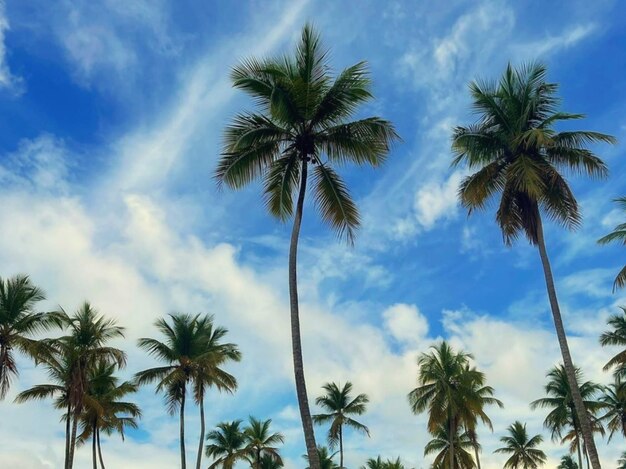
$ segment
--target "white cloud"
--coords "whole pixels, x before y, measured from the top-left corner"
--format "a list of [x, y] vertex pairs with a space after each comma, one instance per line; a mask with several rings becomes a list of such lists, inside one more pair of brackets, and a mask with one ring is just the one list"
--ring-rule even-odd
[[384, 319], [386, 328], [396, 340], [408, 344], [423, 343], [428, 331], [428, 324], [427, 319], [423, 316], [415, 305], [411, 305], [399, 303], [387, 308], [382, 314]]
[[426, 230], [432, 229], [439, 220], [449, 220], [454, 218], [457, 214], [458, 189], [464, 174], [458, 171], [451, 174], [446, 181], [440, 183], [432, 182], [426, 184], [418, 189], [416, 193], [414, 207], [418, 223]]
[[519, 51], [525, 55], [529, 53], [534, 57], [551, 54], [575, 45], [592, 34], [596, 29], [596, 25], [592, 23], [588, 24], [583, 24], [568, 26], [560, 35], [549, 35], [542, 39], [519, 47]]
[[5, 41], [5, 34], [9, 27], [9, 22], [6, 13], [5, 0], [0, 0], [0, 89], [4, 88], [9, 90], [15, 94], [20, 94], [23, 90], [23, 83], [21, 78], [14, 76], [11, 72], [7, 63], [7, 53]]

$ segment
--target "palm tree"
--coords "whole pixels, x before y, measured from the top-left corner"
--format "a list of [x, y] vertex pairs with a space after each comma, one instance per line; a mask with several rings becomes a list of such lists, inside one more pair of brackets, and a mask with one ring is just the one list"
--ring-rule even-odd
[[237, 346], [232, 343], [221, 343], [228, 331], [225, 327], [215, 327], [213, 323], [213, 316], [197, 317], [196, 327], [198, 333], [204, 333], [206, 338], [199, 356], [196, 361], [196, 368], [192, 378], [193, 380], [194, 398], [199, 407], [201, 427], [199, 445], [196, 463], [196, 469], [200, 469], [201, 465], [205, 435], [204, 397], [207, 388], [214, 387], [221, 391], [232, 393], [237, 389], [237, 381], [235, 377], [228, 373], [220, 367], [230, 361], [240, 362], [241, 354]]
[[363, 466], [359, 469], [386, 469], [386, 462], [382, 460], [381, 456], [379, 455], [376, 459], [370, 458], [367, 460], [365, 466]]
[[[581, 425], [574, 407], [572, 392], [564, 365], [560, 365], [547, 372], [548, 382], [545, 387], [546, 397], [533, 401], [530, 405], [532, 409], [541, 408], [551, 409], [544, 421], [545, 428], [551, 431], [551, 436], [553, 441], [561, 440], [561, 444], [571, 441], [570, 452], [578, 451], [579, 468], [582, 468], [582, 458], [580, 441]], [[594, 431], [602, 433], [604, 432], [596, 415], [605, 405], [595, 398], [604, 390], [601, 385], [588, 381], [579, 384], [582, 380], [582, 371], [575, 366], [576, 387], [581, 393], [586, 414], [593, 425]], [[584, 448], [586, 453], [590, 450], [585, 444]], [[567, 434], [563, 434], [567, 429]]]
[[384, 466], [384, 469], [405, 469], [405, 467], [402, 463], [399, 457], [395, 460], [388, 459], [385, 463]]
[[260, 469], [279, 469], [283, 467], [283, 464], [275, 459], [270, 455], [266, 455], [261, 458], [260, 465]]
[[[334, 78], [329, 71], [328, 55], [321, 45], [319, 36], [310, 25], [305, 25], [294, 58], [287, 57], [265, 60], [248, 59], [232, 70], [233, 86], [250, 94], [259, 106], [259, 112], [239, 114], [225, 130], [225, 145], [216, 172], [217, 181], [237, 190], [256, 179], [263, 179], [266, 205], [270, 214], [283, 221], [294, 217], [289, 250], [289, 286], [292, 346], [296, 390], [307, 450], [313, 469], [319, 469], [313, 426], [307, 396], [302, 354], [297, 283], [297, 249], [310, 168], [312, 172], [315, 199], [321, 217], [352, 243], [359, 223], [358, 210], [344, 182], [331, 166], [350, 162], [377, 167], [383, 163], [392, 143], [398, 137], [391, 123], [378, 117], [349, 121], [361, 104], [373, 98], [366, 64], [362, 61], [346, 69]], [[293, 200], [297, 191], [295, 214]]]
[[[611, 233], [598, 240], [599, 244], [607, 244], [615, 241], [620, 242], [624, 245], [626, 245], [626, 223], [618, 224]], [[626, 264], [618, 274], [615, 279], [613, 287], [613, 293], [617, 289], [626, 286]], [[618, 203], [618, 204], [622, 210], [626, 211], [626, 197], [621, 197], [613, 200]]]
[[604, 393], [599, 399], [607, 413], [600, 418], [605, 421], [609, 432], [608, 440], [610, 441], [615, 433], [619, 432], [626, 438], [626, 382], [623, 382], [617, 377], [614, 382], [604, 388]]
[[557, 469], [579, 469], [578, 465], [570, 455], [563, 455], [561, 459], [560, 463]]
[[92, 452], [93, 468], [97, 469], [97, 455], [101, 468], [105, 469], [101, 448], [100, 435], [103, 430], [108, 435], [117, 432], [124, 440], [124, 429], [129, 428], [137, 428], [137, 419], [141, 417], [141, 412], [136, 404], [120, 400], [127, 395], [137, 391], [137, 387], [134, 383], [128, 382], [119, 383], [119, 379], [114, 374], [117, 365], [100, 360], [89, 372], [89, 381], [88, 388], [85, 398], [85, 409], [81, 417], [82, 431], [78, 438], [78, 442], [86, 442], [91, 436], [92, 442]]
[[348, 382], [341, 388], [335, 383], [326, 383], [323, 387], [327, 394], [316, 398], [316, 404], [324, 409], [328, 413], [318, 414], [313, 416], [314, 423], [319, 424], [330, 423], [328, 438], [329, 444], [332, 448], [338, 443], [339, 447], [340, 463], [339, 467], [343, 469], [344, 465], [343, 438], [343, 429], [344, 425], [369, 435], [369, 429], [364, 425], [350, 417], [352, 415], [361, 415], [366, 412], [366, 404], [370, 401], [366, 394], [360, 394], [353, 398], [350, 394], [352, 390], [352, 383]]
[[480, 116], [475, 125], [455, 128], [453, 137], [454, 167], [463, 163], [477, 171], [463, 180], [459, 189], [459, 199], [469, 212], [486, 207], [488, 201], [497, 193], [501, 194], [496, 220], [502, 231], [505, 244], [510, 245], [521, 235], [525, 235], [531, 244], [538, 247], [557, 336], [585, 442], [589, 450], [594, 469], [599, 469], [600, 465], [589, 421], [579, 392], [576, 388], [575, 373], [562, 320], [552, 273], [545, 243], [541, 212], [571, 230], [580, 225], [581, 219], [577, 202], [568, 184], [558, 170], [566, 169], [596, 177], [606, 177], [607, 169], [603, 161], [586, 148], [587, 144], [597, 142], [615, 143], [615, 138], [598, 132], [584, 131], [555, 132], [554, 125], [559, 121], [583, 118], [581, 114], [570, 114], [558, 111], [557, 84], [546, 83], [546, 66], [531, 63], [516, 70], [509, 64], [499, 83], [474, 82], [470, 85], [474, 109]]
[[[621, 315], [614, 315], [609, 318], [607, 322], [612, 329], [601, 334], [600, 339], [600, 344], [603, 346], [616, 346], [626, 347], [626, 307], [619, 307], [623, 310]], [[616, 368], [615, 372], [616, 376], [622, 377], [626, 376], [626, 349], [624, 349], [609, 360], [603, 369], [607, 371], [614, 367]]]
[[213, 443], [206, 445], [206, 455], [214, 459], [214, 461], [209, 467], [209, 469], [233, 469], [237, 461], [246, 459], [247, 453], [245, 446], [246, 440], [241, 427], [241, 420], [236, 420], [231, 422], [222, 422], [217, 425], [217, 429], [208, 433], [207, 440]]
[[246, 448], [249, 453], [252, 460], [252, 467], [255, 469], [260, 469], [263, 457], [269, 457], [275, 460], [282, 465], [282, 460], [276, 445], [284, 443], [284, 437], [280, 432], [270, 433], [271, 419], [262, 421], [250, 416], [248, 425], [243, 432], [246, 443]]
[[[424, 450], [424, 455], [426, 456], [433, 453], [437, 453], [433, 462], [432, 466], [441, 469], [448, 467], [455, 469], [472, 469], [476, 466], [470, 452], [474, 445], [466, 432], [459, 434], [459, 426], [455, 427], [447, 424], [442, 424], [435, 429], [432, 433], [434, 438], [427, 443]], [[450, 434], [451, 428], [456, 433]]]
[[12, 378], [18, 375], [18, 372], [13, 351], [16, 349], [23, 353], [36, 359], [36, 343], [30, 336], [48, 329], [57, 323], [55, 314], [47, 313], [36, 313], [33, 309], [37, 303], [45, 299], [44, 293], [38, 288], [32, 284], [28, 276], [19, 275], [8, 279], [0, 278], [0, 400], [4, 399], [9, 390]]
[[[240, 360], [240, 353], [234, 344], [220, 342], [227, 332], [224, 328], [213, 326], [213, 316], [181, 314], [170, 314], [171, 325], [163, 317], [154, 323], [165, 339], [164, 341], [148, 338], [139, 339], [139, 347], [144, 349], [151, 355], [166, 363], [166, 365], [145, 370], [136, 374], [136, 382], [140, 385], [157, 382], [156, 392], [164, 392], [168, 410], [172, 415], [179, 411], [180, 417], [180, 440], [181, 468], [186, 469], [185, 438], [185, 409], [187, 385], [193, 381], [194, 396], [200, 407], [201, 425], [201, 438], [204, 443], [204, 396], [206, 388], [214, 386], [220, 390], [233, 392], [237, 384], [235, 378], [220, 368], [226, 362]], [[201, 464], [201, 455], [197, 456], [197, 465]], [[199, 452], [203, 451], [201, 446]]]
[[446, 433], [450, 438], [447, 449], [453, 456], [445, 460], [451, 469], [456, 459], [454, 438], [458, 433], [459, 426], [467, 431], [462, 435], [473, 445], [477, 457], [479, 445], [474, 434], [478, 419], [490, 427], [491, 421], [484, 411], [484, 405], [491, 404], [503, 405], [493, 397], [493, 388], [484, 385], [485, 375], [468, 364], [473, 355], [463, 352], [456, 352], [444, 341], [431, 348], [433, 352], [421, 354], [418, 360], [419, 373], [418, 378], [419, 386], [409, 393], [408, 397], [413, 413], [417, 414], [428, 410], [429, 417], [427, 427], [432, 434], [439, 432], [441, 425], [449, 425]]
[[510, 455], [504, 466], [505, 469], [535, 469], [546, 463], [546, 457], [545, 453], [536, 447], [543, 442], [543, 438], [540, 434], [529, 438], [526, 428], [526, 424], [516, 421], [507, 428], [509, 435], [500, 438], [500, 441], [506, 446], [496, 449], [494, 453], [498, 453]]
[[[338, 465], [334, 462], [332, 458], [338, 453], [336, 452], [331, 454], [326, 446], [318, 446], [316, 450], [317, 455], [317, 459], [319, 460], [321, 469], [340, 469]], [[310, 461], [308, 454], [302, 456], [307, 461], [308, 465], [305, 469], [312, 469], [311, 459]]]
[[618, 461], [618, 465], [617, 469], [626, 469], [626, 452], [623, 452], [619, 460]]

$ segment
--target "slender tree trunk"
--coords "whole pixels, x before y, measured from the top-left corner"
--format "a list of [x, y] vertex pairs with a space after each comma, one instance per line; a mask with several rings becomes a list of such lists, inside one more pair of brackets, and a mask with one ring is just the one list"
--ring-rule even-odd
[[105, 469], [105, 465], [104, 465], [102, 453], [101, 448], [100, 434], [100, 430], [98, 428], [97, 431], [97, 443], [98, 455], [100, 463], [101, 469]]
[[69, 462], [68, 469], [72, 469], [73, 467], [74, 458], [76, 443], [76, 438], [79, 412], [75, 409], [72, 421], [72, 428], [70, 445], [69, 456]]
[[571, 390], [575, 408], [580, 424], [585, 445], [588, 449], [593, 469], [601, 469], [601, 466], [591, 429], [590, 422], [579, 389], [563, 323], [559, 306], [552, 272], [545, 244], [542, 221], [537, 207], [537, 243], [544, 272], [545, 280], [550, 304], [558, 340], [561, 351], [568, 382]]
[[344, 469], [344, 462], [343, 443], [343, 436], [342, 427], [340, 424], [339, 429], [339, 439], [340, 459], [340, 469]]
[[185, 387], [183, 387], [182, 391], [180, 413], [180, 440], [181, 462], [181, 469], [186, 469], [186, 463], [185, 444], [184, 421], [185, 399]]
[[450, 453], [449, 464], [449, 469], [454, 469], [455, 464], [454, 463], [454, 458], [455, 454], [454, 447], [454, 438], [456, 431], [454, 423], [454, 418], [450, 418], [449, 427], [449, 433], [450, 431], [449, 439], [449, 449]]
[[201, 428], [200, 433], [200, 438], [197, 458], [196, 469], [201, 469], [201, 462], [203, 453], [203, 449], [205, 433], [205, 427], [204, 400], [203, 392], [200, 396], [200, 400], [199, 404], [200, 410], [200, 424]]
[[95, 422], [92, 426], [92, 455], [93, 469], [98, 469], [97, 467], [97, 463], [96, 438], [97, 426]]
[[590, 469], [590, 461], [588, 452], [586, 448], [587, 447], [583, 447], [583, 449], [585, 456], [587, 469]]
[[64, 468], [69, 469], [70, 459], [69, 455], [70, 449], [70, 445], [71, 423], [72, 418], [71, 415], [71, 405], [68, 405], [67, 415], [66, 419], [65, 438], [65, 455]]
[[292, 345], [296, 390], [310, 469], [320, 469], [320, 463], [315, 440], [312, 420], [309, 407], [305, 380], [301, 340], [297, 283], [297, 252], [299, 236], [303, 213], [303, 207], [306, 190], [308, 163], [305, 156], [302, 162], [301, 179], [296, 211], [292, 229], [289, 254], [289, 287]]

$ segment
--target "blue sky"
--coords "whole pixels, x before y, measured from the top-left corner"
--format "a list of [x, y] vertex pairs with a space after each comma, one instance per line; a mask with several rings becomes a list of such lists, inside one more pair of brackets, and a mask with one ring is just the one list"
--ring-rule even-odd
[[[626, 139], [626, 98], [622, 78], [626, 69], [626, 7], [617, 1], [519, 2], [339, 2], [107, 0], [101, 1], [0, 1], [0, 261], [2, 277], [25, 271], [48, 292], [48, 305], [74, 309], [86, 298], [128, 328], [129, 374], [154, 363], [133, 346], [137, 337], [153, 334], [151, 322], [168, 311], [211, 312], [241, 346], [245, 360], [231, 369], [241, 382], [235, 397], [211, 395], [208, 423], [254, 415], [271, 419], [288, 438], [284, 450], [290, 468], [302, 467], [303, 448], [292, 386], [287, 316], [286, 263], [289, 227], [272, 220], [262, 208], [259, 184], [238, 192], [218, 191], [211, 176], [219, 154], [221, 130], [235, 112], [253, 106], [248, 98], [230, 87], [228, 71], [240, 58], [290, 52], [306, 20], [319, 28], [336, 71], [365, 58], [370, 64], [376, 100], [360, 111], [392, 119], [403, 139], [382, 169], [341, 168], [365, 219], [354, 249], [343, 245], [319, 220], [312, 205], [305, 208], [300, 269], [306, 367], [310, 396], [317, 396], [322, 382], [350, 380], [373, 400], [365, 420], [373, 437], [348, 436], [346, 464], [356, 468], [369, 456], [402, 457], [411, 468], [429, 467], [421, 451], [427, 439], [423, 417], [410, 416], [405, 395], [415, 383], [415, 356], [442, 336], [471, 352], [507, 407], [491, 411], [496, 432], [482, 431], [485, 469], [501, 467], [502, 457], [490, 454], [506, 426], [516, 419], [526, 421], [533, 432], [540, 432], [543, 413], [530, 411], [526, 403], [540, 396], [544, 373], [559, 360], [537, 253], [523, 242], [505, 249], [490, 210], [468, 218], [456, 204], [456, 189], [464, 172], [450, 167], [450, 127], [471, 122], [467, 83], [474, 78], [496, 79], [507, 64], [538, 60], [548, 64], [550, 80], [560, 83], [564, 110], [588, 114], [576, 126], [612, 134], [622, 142]], [[570, 177], [584, 214], [584, 225], [576, 234], [548, 225], [547, 238], [575, 360], [589, 378], [609, 382], [601, 367], [611, 353], [596, 346], [607, 316], [624, 303], [624, 294], [611, 295], [612, 278], [626, 260], [623, 248], [596, 246], [596, 240], [621, 220], [610, 199], [626, 194], [624, 149], [621, 144], [594, 148], [610, 166], [611, 176], [602, 182]], [[9, 424], [0, 428], [0, 466], [46, 469], [61, 465], [62, 435], [57, 414], [46, 405], [15, 406], [9, 397], [0, 407]], [[112, 467], [175, 467], [178, 421], [165, 415], [161, 399], [146, 388], [137, 397], [145, 412], [142, 430], [122, 443], [114, 439], [106, 442]], [[13, 393], [46, 377], [25, 360]], [[619, 440], [598, 445], [607, 468], [614, 462], [621, 447]], [[197, 445], [195, 410], [189, 410], [189, 454]], [[548, 441], [545, 448], [555, 462], [566, 450]], [[88, 451], [80, 450], [79, 461], [88, 461]]]

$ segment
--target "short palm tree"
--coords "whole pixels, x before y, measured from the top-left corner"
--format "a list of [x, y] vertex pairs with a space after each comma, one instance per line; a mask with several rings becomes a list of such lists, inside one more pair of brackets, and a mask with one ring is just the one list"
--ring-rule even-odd
[[17, 350], [31, 357], [36, 358], [36, 342], [32, 339], [32, 335], [46, 330], [56, 324], [56, 315], [48, 313], [38, 313], [33, 310], [36, 304], [45, 299], [44, 293], [37, 287], [33, 285], [28, 276], [19, 275], [8, 279], [0, 278], [0, 400], [4, 399], [9, 390], [12, 378], [18, 375], [18, 371], [15, 360], [13, 350]]
[[[545, 408], [550, 410], [544, 421], [545, 428], [550, 430], [553, 441], [559, 441], [563, 444], [569, 440], [571, 452], [578, 451], [578, 464], [582, 469], [581, 434], [581, 426], [574, 406], [572, 394], [567, 375], [562, 364], [548, 371], [548, 382], [545, 387], [546, 397], [534, 401], [530, 404], [532, 409]], [[600, 385], [590, 381], [582, 382], [582, 371], [576, 366], [576, 389], [580, 390], [588, 418], [592, 422], [594, 431], [604, 433], [596, 414], [603, 409], [604, 405], [598, 398], [604, 388]], [[588, 448], [585, 444], [584, 448], [586, 455]]]
[[455, 128], [453, 138], [454, 166], [464, 163], [475, 172], [463, 180], [459, 189], [459, 197], [462, 204], [470, 212], [485, 208], [492, 198], [500, 194], [496, 220], [503, 234], [505, 244], [511, 245], [521, 234], [538, 248], [545, 276], [547, 291], [560, 347], [585, 441], [589, 450], [594, 469], [599, 469], [600, 465], [589, 420], [585, 411], [580, 393], [576, 388], [575, 373], [559, 306], [551, 268], [545, 244], [542, 213], [570, 230], [580, 226], [581, 218], [577, 201], [561, 171], [568, 170], [596, 177], [606, 177], [607, 171], [605, 163], [585, 146], [591, 143], [600, 142], [615, 143], [615, 139], [609, 135], [590, 131], [570, 131], [558, 132], [553, 128], [559, 121], [583, 118], [581, 114], [568, 114], [558, 110], [557, 85], [546, 81], [546, 67], [537, 63], [515, 69], [509, 64], [499, 83], [473, 82], [470, 86], [474, 109], [478, 115], [478, 121], [473, 125]]
[[[472, 469], [476, 467], [470, 452], [474, 446], [474, 444], [469, 437], [466, 432], [459, 433], [459, 427], [454, 427], [447, 424], [440, 425], [433, 433], [433, 439], [426, 444], [424, 451], [425, 456], [436, 453], [432, 466], [438, 468], [443, 469], [447, 467], [454, 469]], [[454, 428], [455, 433], [451, 435], [449, 431]]]
[[615, 374], [620, 377], [626, 377], [626, 307], [620, 307], [622, 310], [622, 314], [618, 315], [614, 315], [609, 318], [607, 322], [612, 329], [601, 334], [600, 339], [600, 344], [603, 346], [620, 346], [624, 349], [611, 358], [604, 367], [605, 371], [615, 368]]
[[[333, 461], [333, 457], [337, 454], [336, 452], [331, 454], [328, 448], [324, 446], [318, 446], [316, 451], [317, 455], [317, 459], [319, 460], [321, 469], [340, 469], [338, 465]], [[312, 469], [311, 461], [306, 453], [303, 458], [307, 461], [308, 465], [305, 469]]]
[[[135, 379], [138, 385], [157, 382], [156, 392], [164, 392], [168, 410], [172, 415], [179, 411], [180, 425], [180, 444], [181, 468], [186, 469], [185, 438], [185, 407], [187, 396], [187, 386], [193, 382], [194, 396], [200, 407], [202, 443], [204, 440], [204, 411], [203, 402], [206, 388], [213, 386], [220, 390], [231, 392], [237, 387], [235, 378], [220, 368], [226, 362], [240, 360], [240, 354], [235, 344], [220, 342], [228, 330], [213, 325], [213, 318], [209, 315], [170, 314], [171, 325], [166, 319], [160, 318], [154, 323], [165, 339], [164, 341], [150, 338], [139, 339], [139, 347], [145, 350], [151, 355], [166, 363], [166, 365], [145, 370], [136, 374]], [[197, 466], [201, 460], [201, 455], [197, 455]], [[198, 452], [202, 452], [201, 446]]]
[[[365, 62], [360, 62], [346, 69], [335, 77], [330, 72], [327, 53], [322, 47], [318, 34], [308, 24], [304, 29], [294, 57], [285, 57], [264, 60], [248, 59], [232, 70], [233, 85], [254, 97], [260, 111], [239, 114], [225, 130], [224, 148], [215, 175], [219, 183], [238, 189], [257, 179], [263, 179], [266, 206], [270, 214], [283, 221], [294, 216], [289, 253], [289, 285], [292, 345], [296, 389], [307, 451], [313, 469], [319, 469], [313, 426], [307, 397], [302, 354], [297, 283], [297, 250], [307, 185], [312, 181], [315, 200], [321, 217], [352, 243], [359, 223], [359, 214], [344, 182], [332, 166], [353, 162], [359, 165], [381, 166], [392, 144], [398, 137], [391, 123], [378, 117], [349, 121], [360, 105], [372, 98], [370, 80]], [[297, 197], [294, 214], [294, 196]]]
[[394, 460], [388, 459], [384, 464], [384, 469], [405, 469], [404, 465], [401, 461], [399, 457]]
[[272, 420], [270, 419], [263, 421], [250, 416], [248, 425], [243, 432], [247, 450], [254, 469], [260, 469], [262, 460], [268, 456], [282, 465], [282, 462], [277, 445], [284, 443], [284, 436], [278, 432], [271, 433], [270, 428]]
[[279, 469], [283, 467], [283, 463], [278, 461], [270, 455], [266, 455], [261, 458], [260, 465], [260, 469]]
[[[620, 242], [621, 244], [626, 245], [626, 223], [618, 224], [611, 233], [598, 240], [599, 244], [607, 244], [613, 242]], [[613, 291], [619, 288], [626, 286], [626, 264], [618, 274], [615, 279], [613, 287]], [[620, 207], [620, 208], [626, 212], [626, 197], [621, 197], [614, 200]]]
[[381, 456], [379, 455], [376, 459], [372, 458], [369, 458], [366, 462], [365, 466], [363, 466], [359, 469], [386, 469], [386, 462], [382, 460]]
[[208, 433], [207, 438], [211, 443], [206, 445], [206, 455], [215, 460], [208, 469], [233, 469], [237, 461], [247, 459], [246, 440], [241, 427], [241, 420], [236, 420], [231, 422], [222, 422], [218, 424], [216, 429]]
[[137, 419], [142, 416], [139, 407], [134, 403], [122, 400], [125, 396], [137, 392], [137, 386], [130, 382], [119, 382], [119, 378], [115, 377], [116, 364], [99, 361], [89, 372], [89, 381], [88, 388], [85, 398], [85, 408], [81, 416], [82, 431], [78, 437], [78, 442], [86, 442], [91, 436], [92, 442], [92, 456], [93, 468], [97, 469], [97, 461], [99, 461], [101, 469], [105, 469], [101, 446], [100, 436], [101, 432], [108, 434], [119, 433], [124, 440], [124, 432], [126, 428], [137, 428]]
[[618, 465], [617, 469], [626, 469], [626, 452], [623, 452], [619, 460], [618, 461]]
[[428, 411], [427, 429], [433, 434], [442, 435], [440, 429], [442, 425], [448, 425], [447, 435], [451, 438], [446, 449], [453, 456], [445, 460], [451, 469], [456, 459], [454, 455], [456, 450], [454, 437], [458, 435], [460, 426], [466, 430], [463, 435], [473, 446], [477, 456], [479, 447], [475, 434], [476, 426], [479, 419], [490, 427], [491, 423], [483, 408], [488, 404], [502, 404], [498, 400], [493, 398], [493, 389], [485, 384], [485, 375], [468, 364], [473, 355], [463, 352], [456, 352], [444, 341], [432, 348], [432, 352], [421, 354], [418, 360], [418, 387], [411, 391], [408, 396], [412, 411], [416, 414]]
[[626, 382], [623, 382], [617, 377], [614, 382], [604, 388], [604, 393], [600, 396], [599, 400], [604, 406], [605, 413], [600, 419], [606, 423], [609, 433], [608, 440], [610, 441], [615, 433], [621, 433], [626, 439]]
[[343, 439], [344, 425], [364, 433], [369, 436], [369, 429], [364, 425], [351, 417], [361, 415], [365, 413], [367, 404], [370, 400], [366, 394], [360, 394], [354, 397], [351, 397], [352, 383], [348, 382], [341, 388], [335, 383], [326, 383], [323, 387], [326, 393], [316, 399], [316, 404], [321, 407], [326, 413], [317, 414], [313, 416], [313, 421], [317, 424], [330, 424], [328, 435], [328, 441], [332, 449], [337, 443], [339, 447], [340, 463], [339, 467], [343, 469], [344, 465], [344, 456]]
[[561, 458], [559, 466], [558, 465], [557, 469], [579, 469], [578, 465], [570, 455], [565, 455]]
[[536, 469], [546, 463], [546, 456], [544, 452], [536, 448], [543, 442], [543, 438], [540, 434], [529, 438], [526, 428], [526, 424], [516, 421], [507, 428], [508, 435], [500, 438], [500, 440], [505, 445], [494, 452], [509, 455], [510, 455], [504, 466], [505, 469]]

